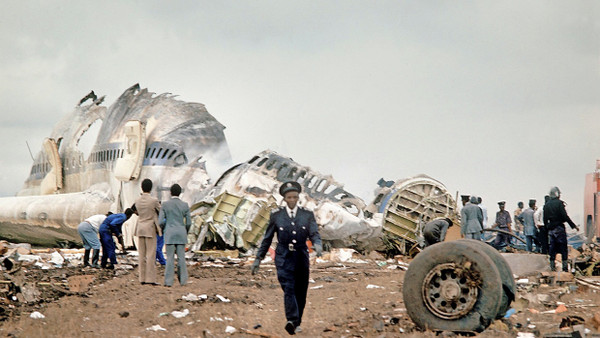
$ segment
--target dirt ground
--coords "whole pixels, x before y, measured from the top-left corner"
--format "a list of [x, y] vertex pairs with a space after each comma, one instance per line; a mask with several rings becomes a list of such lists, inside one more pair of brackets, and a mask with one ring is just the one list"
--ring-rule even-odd
[[[92, 337], [107, 336], [130, 337], [154, 336], [161, 337], [286, 337], [282, 294], [276, 276], [274, 264], [263, 263], [258, 274], [251, 276], [249, 267], [252, 260], [204, 257], [197, 261], [188, 261], [190, 278], [187, 285], [170, 287], [142, 285], [138, 282], [137, 269], [125, 269], [121, 266], [114, 271], [74, 267], [43, 270], [30, 266], [23, 266], [11, 275], [4, 273], [4, 278], [28, 285], [36, 285], [39, 295], [29, 303], [8, 284], [0, 284], [0, 316], [4, 317], [0, 324], [0, 335], [14, 337]], [[300, 336], [311, 337], [359, 337], [436, 336], [433, 332], [419, 331], [408, 317], [402, 298], [402, 286], [404, 271], [394, 264], [366, 259], [364, 263], [337, 263], [329, 261], [314, 263], [311, 268], [311, 281]], [[590, 333], [597, 333], [592, 323], [600, 297], [594, 290], [572, 284], [568, 285], [538, 286], [520, 283], [514, 315], [508, 319], [494, 322], [481, 336], [514, 337], [521, 333], [530, 332], [537, 336], [552, 332], [560, 332], [559, 325], [564, 318], [582, 317]], [[72, 292], [67, 285], [70, 278], [80, 275], [92, 276], [93, 280], [87, 289]], [[541, 312], [554, 309], [561, 302], [566, 304], [566, 312], [547, 314]], [[197, 296], [206, 295], [206, 299], [187, 301], [181, 298], [191, 293]], [[29, 316], [36, 311], [46, 318], [34, 319]], [[180, 318], [174, 317], [174, 310], [186, 315]], [[160, 267], [158, 276], [164, 276], [164, 269]]]

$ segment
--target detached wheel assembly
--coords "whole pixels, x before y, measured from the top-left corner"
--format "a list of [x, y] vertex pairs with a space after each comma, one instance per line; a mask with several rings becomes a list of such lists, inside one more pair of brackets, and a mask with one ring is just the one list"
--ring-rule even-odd
[[423, 329], [438, 331], [446, 330], [458, 332], [482, 332], [504, 309], [503, 298], [505, 294], [502, 281], [502, 275], [497, 266], [496, 262], [485, 249], [476, 244], [461, 240], [457, 241], [439, 243], [427, 248], [412, 261], [405, 275], [403, 286], [403, 295], [406, 308], [409, 315], [416, 325]]

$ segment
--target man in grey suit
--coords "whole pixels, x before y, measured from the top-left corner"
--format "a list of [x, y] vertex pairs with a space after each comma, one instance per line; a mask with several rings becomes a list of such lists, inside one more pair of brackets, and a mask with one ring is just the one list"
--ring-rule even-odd
[[481, 240], [481, 232], [483, 228], [483, 214], [481, 209], [477, 204], [477, 196], [471, 196], [469, 201], [461, 210], [461, 235], [466, 238], [470, 239]]
[[166, 246], [167, 260], [165, 271], [165, 286], [172, 286], [174, 279], [174, 269], [175, 265], [174, 258], [176, 252], [178, 260], [177, 274], [180, 285], [185, 285], [188, 277], [185, 259], [185, 246], [187, 242], [187, 236], [191, 223], [190, 210], [187, 203], [178, 199], [182, 189], [178, 184], [174, 184], [170, 189], [172, 198], [162, 204], [159, 215], [160, 224], [164, 227], [164, 241]]

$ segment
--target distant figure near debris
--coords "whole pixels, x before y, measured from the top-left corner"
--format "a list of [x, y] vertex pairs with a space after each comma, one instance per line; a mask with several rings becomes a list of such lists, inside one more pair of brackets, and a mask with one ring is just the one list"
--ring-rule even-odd
[[552, 271], [556, 271], [555, 259], [557, 253], [561, 253], [562, 267], [562, 271], [568, 271], [568, 254], [566, 230], [564, 224], [566, 221], [570, 226], [571, 228], [579, 231], [579, 227], [571, 220], [566, 211], [564, 202], [560, 198], [561, 193], [558, 187], [552, 187], [549, 194], [550, 200], [545, 204], [543, 214], [544, 223], [548, 230], [550, 239], [549, 252], [550, 267]]
[[520, 214], [517, 218], [520, 222], [521, 221], [524, 227], [523, 229], [526, 240], [527, 251], [532, 252], [533, 250], [533, 243], [537, 244], [536, 245], [536, 251], [540, 251], [539, 243], [537, 241], [537, 228], [535, 224], [534, 215], [536, 207], [536, 199], [529, 199], [529, 207]]
[[156, 258], [157, 236], [162, 234], [162, 230], [159, 226], [158, 217], [158, 213], [161, 207], [158, 199], [150, 195], [153, 184], [150, 179], [144, 179], [141, 184], [142, 192], [141, 196], [135, 200], [135, 206], [138, 217], [134, 233], [138, 238], [139, 268], [139, 280], [141, 284], [146, 284], [157, 285], [157, 274], [155, 262]]
[[519, 201], [517, 205], [518, 207], [514, 212], [514, 231], [515, 235], [520, 237], [521, 233], [523, 230], [523, 224], [519, 217], [523, 211], [524, 206], [524, 202]]
[[448, 218], [440, 218], [432, 220], [425, 225], [423, 230], [423, 234], [425, 241], [425, 248], [436, 243], [444, 241], [448, 228], [452, 226], [453, 222]]
[[471, 196], [469, 201], [461, 210], [461, 236], [470, 239], [481, 240], [481, 234], [483, 227], [482, 225], [483, 219], [482, 209], [477, 206], [477, 196]]
[[313, 212], [298, 206], [297, 204], [301, 190], [301, 185], [294, 181], [289, 181], [282, 184], [279, 191], [286, 203], [286, 207], [281, 207], [270, 215], [270, 219], [262, 242], [257, 252], [256, 257], [251, 269], [253, 275], [258, 271], [260, 263], [265, 256], [272, 242], [275, 233], [277, 233], [278, 243], [275, 252], [275, 262], [278, 280], [284, 293], [285, 314], [287, 321], [284, 329], [291, 335], [301, 331], [300, 326], [305, 305], [309, 279], [309, 253], [306, 243], [309, 238], [313, 244], [317, 257], [322, 255], [322, 246], [317, 224]]
[[[538, 229], [538, 240], [540, 248], [540, 253], [544, 254], [548, 254], [549, 248], [548, 230], [544, 223], [543, 216], [543, 205], [540, 209], [539, 207], [534, 214], [534, 218]], [[549, 195], [545, 195], [544, 200], [545, 198], [544, 206], [550, 199]]]
[[177, 184], [173, 184], [170, 189], [172, 198], [164, 202], [160, 210], [159, 219], [160, 224], [164, 227], [163, 231], [164, 235], [164, 241], [166, 245], [167, 260], [165, 270], [165, 277], [164, 282], [166, 286], [171, 287], [174, 281], [175, 265], [175, 252], [177, 255], [177, 275], [180, 285], [186, 285], [188, 276], [185, 258], [185, 246], [187, 242], [187, 234], [191, 225], [191, 221], [189, 205], [185, 202], [179, 199], [182, 188]]
[[88, 218], [78, 225], [78, 232], [83, 242], [84, 248], [83, 266], [86, 267], [90, 266], [90, 250], [92, 254], [92, 260], [91, 267], [95, 268], [99, 268], [98, 262], [101, 245], [98, 235], [100, 226], [106, 218], [107, 216], [113, 214], [110, 212], [105, 215], [103, 214], [95, 215]]
[[[116, 255], [116, 247], [112, 236], [115, 235], [118, 239], [119, 243], [122, 247], [125, 253], [125, 248], [122, 233], [122, 224], [129, 219], [134, 212], [131, 208], [127, 208], [124, 213], [120, 213], [109, 215], [100, 226], [99, 231], [102, 248], [101, 268], [114, 269], [114, 265], [117, 264]], [[110, 263], [106, 262], [110, 259]]]
[[[486, 206], [482, 204], [482, 198], [478, 196], [477, 199], [477, 204], [480, 209], [481, 209], [483, 218], [482, 225], [482, 229], [487, 229], [489, 228], [488, 221], [487, 208]], [[481, 240], [484, 240], [485, 238], [485, 234], [482, 230], [481, 236]]]
[[[509, 212], [505, 210], [506, 201], [498, 201], [499, 210], [496, 214], [496, 219], [493, 228], [499, 228], [500, 230], [507, 231], [512, 233], [511, 226], [511, 217]], [[494, 241], [494, 246], [498, 249], [502, 248], [506, 246], [510, 243], [510, 235], [502, 233], [497, 233], [496, 237]]]

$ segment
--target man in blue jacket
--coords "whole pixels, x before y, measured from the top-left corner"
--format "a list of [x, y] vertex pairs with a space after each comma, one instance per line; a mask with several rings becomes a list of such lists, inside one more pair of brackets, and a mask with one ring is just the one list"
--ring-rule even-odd
[[[134, 212], [131, 208], [127, 208], [124, 213], [120, 213], [109, 215], [100, 226], [99, 232], [102, 248], [101, 268], [114, 269], [114, 265], [117, 264], [116, 255], [116, 247], [112, 237], [113, 235], [117, 237], [119, 242], [123, 249], [125, 248], [122, 235], [122, 224], [129, 219]], [[110, 258], [110, 264], [106, 263]]]
[[277, 233], [278, 242], [275, 253], [275, 262], [278, 280], [284, 293], [284, 305], [287, 322], [284, 329], [291, 335], [301, 331], [300, 326], [305, 305], [309, 278], [309, 254], [306, 242], [310, 238], [318, 258], [322, 255], [322, 244], [313, 212], [305, 209], [297, 205], [301, 188], [300, 184], [294, 181], [284, 182], [279, 191], [287, 205], [271, 213], [269, 223], [265, 232], [264, 238], [257, 252], [255, 261], [252, 266], [252, 275], [258, 271], [260, 263], [265, 256], [272, 242], [275, 233]]

